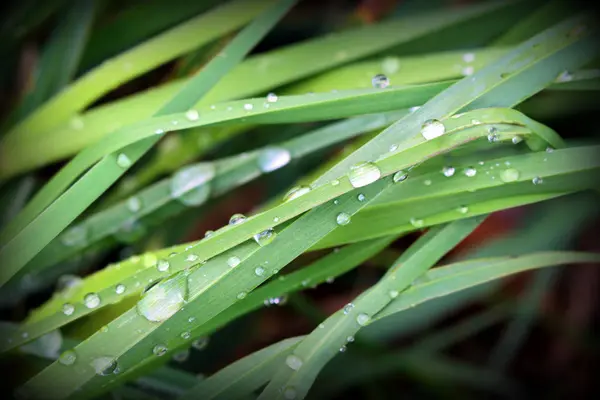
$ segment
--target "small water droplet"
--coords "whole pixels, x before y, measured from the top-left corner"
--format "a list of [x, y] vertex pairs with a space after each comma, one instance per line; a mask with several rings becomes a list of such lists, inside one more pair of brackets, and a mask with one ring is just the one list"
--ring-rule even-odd
[[153, 354], [157, 356], [162, 356], [166, 354], [168, 350], [168, 349], [165, 345], [161, 344], [157, 344], [159, 345], [155, 345], [152, 350]]
[[364, 313], [359, 313], [361, 314], [358, 314], [356, 319], [358, 324], [362, 326], [366, 326], [369, 323], [370, 319], [369, 315], [368, 315]]
[[409, 112], [412, 113], [416, 112], [416, 111], [422, 107], [419, 106], [414, 106], [409, 108]]
[[500, 177], [503, 182], [513, 182], [518, 180], [520, 174], [519, 171], [513, 168], [509, 168], [501, 172]]
[[121, 153], [117, 156], [117, 160], [116, 161], [118, 166], [125, 169], [125, 168], [129, 168], [132, 164], [132, 162], [129, 158], [125, 153]]
[[75, 309], [75, 308], [72, 304], [68, 303], [64, 303], [62, 307], [62, 311], [65, 315], [69, 316], [72, 315]]
[[343, 313], [346, 315], [350, 313], [354, 307], [354, 305], [353, 303], [349, 303], [345, 305], [343, 309]]
[[257, 158], [257, 163], [260, 170], [264, 173], [268, 173], [274, 171], [283, 167], [289, 163], [291, 159], [291, 154], [287, 149], [280, 147], [268, 147], [262, 150], [261, 150]]
[[237, 213], [231, 216], [229, 221], [229, 225], [236, 225], [244, 222], [245, 220], [246, 222], [246, 218], [243, 214]]
[[346, 345], [342, 345], [339, 349], [339, 352], [342, 353], [346, 352], [347, 348], [347, 346]]
[[462, 214], [464, 214], [468, 213], [469, 210], [467, 206], [461, 206], [458, 208], [458, 212]]
[[354, 165], [350, 167], [350, 171], [348, 175], [351, 185], [355, 188], [362, 187], [374, 182], [381, 177], [381, 172], [377, 166], [373, 163], [369, 162], [362, 162]]
[[321, 322], [318, 326], [318, 328], [323, 329], [325, 328], [325, 325], [322, 323]]
[[181, 338], [182, 338], [186, 340], [190, 338], [191, 336], [190, 332], [188, 331], [184, 331], [183, 333], [182, 331]]
[[165, 272], [169, 269], [170, 265], [168, 261], [163, 259], [161, 259], [157, 261], [157, 270], [160, 272]]
[[390, 290], [388, 294], [391, 299], [396, 299], [394, 298], [398, 297], [399, 293], [397, 290]]
[[523, 139], [519, 136], [514, 136], [511, 140], [511, 141], [513, 144], [517, 144], [521, 142], [522, 140]]
[[263, 246], [268, 244], [272, 242], [275, 238], [276, 237], [276, 233], [274, 229], [270, 228], [259, 233], [254, 235], [254, 239], [259, 246]]
[[197, 110], [195, 110], [191, 109], [193, 110], [188, 110], [185, 115], [188, 120], [191, 121], [195, 121], [199, 119], [199, 114]]
[[247, 293], [243, 291], [239, 293], [238, 292], [237, 299], [241, 300], [245, 298], [247, 294]]
[[97, 375], [104, 376], [110, 375], [116, 373], [118, 365], [116, 359], [112, 357], [102, 356], [104, 357], [98, 357], [94, 359], [90, 362], [90, 366], [94, 369]]
[[293, 354], [291, 354], [287, 356], [285, 361], [288, 366], [289, 367], [293, 370], [298, 371], [301, 367], [303, 363], [302, 359], [297, 356]]
[[125, 292], [126, 288], [124, 284], [117, 284], [115, 287], [115, 293], [118, 294], [123, 294]]
[[74, 246], [81, 246], [85, 244], [87, 240], [87, 236], [88, 230], [84, 225], [75, 225], [67, 230], [64, 234], [62, 234], [60, 239], [62, 244], [69, 247]]
[[127, 201], [127, 207], [130, 211], [134, 213], [140, 211], [142, 204], [141, 200], [137, 197], [133, 196], [135, 197], [130, 197]]
[[339, 225], [346, 225], [350, 223], [351, 219], [350, 215], [342, 212], [343, 213], [339, 213], [336, 218], [336, 223]]
[[331, 181], [331, 185], [334, 186], [336, 186], [340, 184], [340, 181], [337, 179], [335, 179]]
[[430, 186], [432, 183], [432, 181], [428, 179], [424, 181], [424, 185], [426, 186]]
[[551, 153], [555, 150], [551, 147], [547, 147], [545, 151], [548, 153]]
[[264, 268], [259, 266], [260, 267], [256, 267], [254, 273], [258, 276], [263, 276], [265, 272], [265, 270]]
[[235, 267], [240, 264], [240, 260], [239, 257], [235, 256], [232, 256], [227, 259], [227, 263], [231, 268]]
[[542, 178], [538, 176], [537, 176], [532, 179], [532, 183], [535, 185], [539, 185], [543, 183], [543, 178]]
[[358, 194], [357, 197], [358, 201], [363, 202], [366, 198], [366, 196], [365, 195], [361, 193], [362, 194]]
[[435, 119], [431, 119], [424, 122], [421, 128], [421, 134], [426, 140], [430, 140], [439, 137], [445, 133], [445, 127], [443, 123]]
[[558, 82], [568, 82], [572, 80], [573, 79], [573, 75], [568, 71], [563, 71], [556, 79], [555, 81]]
[[285, 388], [283, 392], [283, 395], [285, 399], [290, 400], [296, 399], [297, 395], [297, 391], [294, 387], [290, 386], [289, 386]]
[[442, 172], [444, 176], [449, 177], [453, 176], [455, 172], [455, 168], [451, 166], [445, 166], [444, 168], [443, 166]]
[[89, 293], [84, 296], [84, 303], [87, 308], [92, 309], [98, 307], [100, 304], [100, 297], [95, 293]]
[[192, 342], [192, 347], [195, 349], [200, 351], [204, 349], [208, 346], [209, 341], [209, 337], [205, 336], [206, 337], [200, 337], [196, 339]]
[[154, 285], [148, 290], [144, 292], [137, 304], [137, 310], [140, 315], [152, 322], [162, 322], [169, 318], [182, 308], [186, 300], [188, 291], [187, 278], [184, 271], [180, 271], [168, 279], [161, 281]]
[[60, 364], [65, 365], [70, 365], [74, 364], [77, 358], [77, 356], [74, 350], [66, 350], [59, 356], [58, 360]]
[[423, 226], [424, 225], [424, 221], [422, 219], [412, 218], [410, 220], [411, 225], [418, 228]]
[[392, 179], [394, 183], [397, 183], [402, 182], [406, 180], [408, 176], [408, 174], [401, 170], [402, 171], [398, 171], [393, 175]]
[[278, 96], [274, 93], [269, 93], [266, 98], [268, 103], [274, 103], [278, 101]]
[[469, 63], [474, 61], [475, 59], [475, 55], [476, 54], [468, 52], [470, 53], [464, 53], [462, 57], [464, 62], [465, 62]]
[[207, 230], [205, 233], [204, 237], [207, 238], [211, 237], [214, 233], [215, 232], [211, 230]]
[[164, 134], [165, 131], [162, 129], [156, 129], [155, 132], [156, 135], [159, 135]]
[[394, 152], [398, 149], [398, 145], [397, 144], [392, 144], [389, 148], [389, 152], [392, 153], [390, 152]]
[[472, 66], [467, 66], [462, 69], [462, 75], [467, 76], [469, 76], [473, 74], [474, 72], [474, 67]]
[[475, 176], [477, 172], [475, 168], [471, 167], [469, 167], [464, 170], [464, 174], [468, 177], [473, 177]]
[[244, 109], [248, 111], [252, 110], [253, 109], [253, 105], [249, 103], [245, 103], [247, 104], [244, 104]]
[[173, 354], [172, 358], [175, 362], [179, 363], [183, 363], [184, 362], [189, 358], [190, 352], [188, 349], [183, 349], [185, 350], [182, 350]]
[[194, 262], [198, 260], [199, 259], [198, 255], [194, 254], [190, 254], [186, 257], [186, 261], [190, 262]]
[[208, 198], [210, 194], [210, 182], [213, 178], [215, 174], [215, 169], [213, 163], [198, 163], [181, 169], [174, 174], [170, 183], [170, 189], [171, 197], [188, 206], [198, 206], [204, 203]]
[[293, 188], [288, 191], [284, 197], [284, 202], [290, 201], [307, 193], [312, 189], [308, 186], [301, 185]]
[[374, 88], [381, 89], [387, 88], [389, 86], [390, 82], [387, 76], [383, 74], [376, 74], [372, 79], [372, 85]]

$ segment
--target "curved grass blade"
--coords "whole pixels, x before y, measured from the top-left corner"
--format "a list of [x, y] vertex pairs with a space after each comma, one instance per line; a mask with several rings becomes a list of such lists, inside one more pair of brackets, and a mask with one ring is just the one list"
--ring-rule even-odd
[[[23, 211], [5, 231], [18, 233], [0, 251], [0, 260], [10, 260], [0, 275], [0, 284], [3, 284], [97, 198], [133, 164], [155, 144], [158, 138], [153, 137], [133, 144], [118, 154], [111, 154], [105, 157], [95, 165], [65, 193], [50, 205], [54, 198], [56, 187], [52, 181], [42, 189]], [[293, 4], [293, 0], [284, 0], [262, 14], [244, 29], [226, 48], [227, 57], [218, 57], [214, 59], [168, 103], [159, 110], [157, 115], [164, 115], [188, 109], [224, 75], [245, 56]], [[62, 208], [68, 204], [67, 209]]]
[[485, 217], [475, 217], [453, 222], [445, 226], [434, 227], [416, 241], [405, 254], [395, 261], [386, 275], [376, 284], [343, 309], [336, 312], [323, 323], [324, 328], [317, 328], [298, 344], [292, 353], [299, 361], [297, 369], [284, 366], [275, 374], [258, 399], [290, 398], [290, 393], [294, 394], [293, 398], [304, 399], [317, 375], [329, 360], [339, 353], [339, 349], [347, 343], [349, 337], [353, 337], [361, 327], [367, 325], [372, 317], [393, 300], [403, 290], [460, 242], [482, 222]]
[[379, 319], [432, 299], [516, 273], [528, 270], [564, 264], [583, 263], [592, 263], [600, 261], [600, 255], [592, 253], [574, 252], [555, 252], [549, 251], [511, 257], [500, 257], [485, 259], [479, 259], [464, 261], [433, 269], [426, 274], [414, 285], [406, 290], [376, 316], [375, 319]]
[[197, 385], [178, 398], [180, 400], [201, 398], [206, 400], [215, 399], [236, 399], [251, 393], [265, 384], [281, 365], [286, 357], [303, 337], [296, 337], [283, 340], [251, 354], [231, 364]]

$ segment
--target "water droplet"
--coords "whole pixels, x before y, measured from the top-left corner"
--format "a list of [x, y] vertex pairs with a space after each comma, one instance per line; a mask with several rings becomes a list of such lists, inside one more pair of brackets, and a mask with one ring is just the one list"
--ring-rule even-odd
[[240, 264], [240, 259], [236, 256], [232, 256], [228, 258], [227, 263], [231, 268], [235, 267]]
[[342, 353], [346, 352], [347, 348], [347, 346], [346, 345], [342, 345], [339, 349], [339, 352]]
[[118, 367], [117, 360], [112, 357], [103, 356], [105, 357], [99, 357], [94, 359], [90, 362], [90, 366], [94, 369], [97, 375], [104, 376], [110, 375], [116, 372]]
[[186, 340], [190, 338], [191, 336], [190, 332], [186, 331], [185, 331], [181, 333], [181, 338], [182, 338]]
[[157, 345], [155, 345], [152, 350], [153, 354], [157, 356], [162, 356], [166, 354], [168, 350], [168, 349], [165, 345], [159, 344]]
[[501, 172], [500, 177], [503, 182], [513, 182], [518, 180], [520, 174], [519, 171], [513, 168], [509, 168]]
[[264, 306], [277, 305], [282, 306], [286, 304], [288, 299], [286, 295], [281, 295], [283, 296], [273, 297], [269, 298], [264, 301]]
[[85, 295], [84, 299], [84, 303], [87, 308], [92, 309], [98, 307], [100, 304], [100, 297], [95, 293], [89, 293]]
[[343, 309], [343, 313], [346, 315], [350, 313], [354, 307], [354, 305], [353, 303], [349, 303], [345, 305]]
[[361, 193], [362, 194], [358, 194], [357, 197], [358, 201], [363, 202], [366, 198], [366, 196], [365, 195]]
[[469, 167], [465, 169], [464, 174], [468, 177], [473, 177], [475, 176], [477, 172], [475, 168], [471, 167]]
[[208, 345], [209, 341], [209, 337], [199, 337], [192, 342], [192, 347], [197, 350], [201, 350], [205, 349]]
[[462, 214], [464, 214], [468, 213], [469, 210], [467, 206], [461, 206], [458, 208], [458, 212]]
[[330, 284], [334, 282], [335, 278], [332, 276], [331, 276], [326, 279], [326, 283]]
[[383, 74], [376, 74], [372, 79], [372, 85], [374, 88], [381, 89], [387, 88], [389, 86], [390, 82], [387, 76]]
[[390, 290], [388, 294], [391, 299], [396, 299], [394, 298], [398, 297], [399, 293], [397, 290]]
[[568, 71], [563, 71], [556, 79], [555, 81], [558, 82], [568, 82], [572, 80], [573, 79], [573, 75]]
[[155, 129], [155, 134], [159, 135], [164, 134], [165, 131], [162, 129], [157, 129], [156, 131]]
[[419, 106], [414, 106], [409, 108], [409, 112], [412, 113], [416, 112], [416, 111], [422, 107]]
[[229, 221], [229, 225], [236, 225], [242, 223], [246, 220], [246, 218], [243, 214], [237, 213], [231, 216]]
[[188, 120], [191, 121], [195, 121], [199, 119], [199, 114], [197, 110], [195, 110], [191, 109], [193, 110], [188, 110], [185, 115]]
[[263, 276], [265, 272], [265, 270], [264, 268], [259, 266], [260, 267], [256, 267], [254, 273], [258, 276]]
[[439, 137], [445, 133], [445, 127], [443, 123], [435, 119], [431, 119], [424, 122], [421, 128], [421, 134], [426, 140], [430, 140]]
[[157, 261], [157, 270], [160, 272], [166, 272], [170, 267], [170, 265], [168, 261], [163, 259], [161, 259]]
[[198, 163], [181, 169], [175, 173], [170, 182], [170, 193], [172, 198], [176, 199], [185, 205], [190, 206], [196, 206], [200, 205], [206, 201], [210, 194], [210, 182], [213, 178], [215, 174], [215, 169], [213, 163]]
[[272, 103], [274, 103], [278, 101], [278, 96], [274, 93], [269, 93], [267, 96], [267, 102]]
[[469, 63], [474, 61], [475, 59], [475, 54], [473, 53], [464, 53], [462, 57], [464, 62], [465, 62]]
[[411, 225], [418, 228], [422, 227], [424, 225], [424, 221], [422, 219], [412, 218], [410, 220]]
[[118, 166], [125, 169], [125, 168], [129, 168], [132, 164], [132, 162], [129, 158], [125, 153], [121, 153], [117, 156], [117, 160], [116, 161]]
[[290, 386], [284, 389], [283, 394], [284, 398], [290, 400], [296, 399], [297, 395], [297, 391], [294, 387]]
[[207, 238], [211, 237], [214, 233], [215, 232], [211, 230], [207, 230], [205, 233], [204, 237]]
[[253, 109], [253, 105], [249, 103], [245, 103], [247, 104], [244, 104], [244, 109], [248, 111], [252, 110]]
[[194, 254], [190, 254], [186, 257], [186, 261], [190, 262], [194, 262], [198, 260], [199, 259], [198, 255]]
[[432, 183], [432, 181], [428, 179], [424, 181], [424, 185], [426, 186], [430, 186]]
[[174, 353], [172, 357], [173, 360], [178, 363], [182, 363], [186, 361], [189, 357], [190, 353], [191, 352], [187, 349]]
[[345, 213], [339, 213], [336, 218], [336, 223], [339, 225], [346, 225], [350, 223], [351, 218], [349, 214]]
[[297, 356], [293, 354], [291, 354], [287, 356], [285, 361], [288, 366], [293, 370], [298, 371], [301, 367], [303, 363], [302, 359]]
[[402, 171], [398, 171], [393, 175], [392, 179], [394, 183], [402, 182], [408, 178], [408, 174], [401, 170]]
[[58, 359], [59, 363], [63, 365], [70, 365], [74, 364], [77, 358], [77, 356], [74, 350], [67, 350], [61, 354]]
[[331, 185], [334, 186], [335, 186], [339, 185], [340, 181], [337, 179], [335, 179], [331, 181]]
[[159, 282], [153, 286], [143, 294], [141, 299], [137, 302], [137, 312], [151, 322], [161, 322], [169, 318], [182, 308], [186, 300], [188, 291], [187, 278], [184, 271], [180, 271], [168, 279]]
[[188, 322], [190, 323], [194, 322], [196, 318], [192, 316], [188, 318]]
[[69, 316], [72, 315], [75, 309], [75, 308], [72, 304], [68, 303], [64, 303], [62, 307], [62, 311], [65, 315]]
[[474, 72], [474, 67], [472, 66], [467, 66], [462, 69], [462, 74], [465, 76], [469, 76], [473, 74]]
[[381, 172], [377, 166], [373, 163], [369, 162], [362, 162], [354, 165], [350, 167], [350, 171], [348, 175], [351, 185], [355, 188], [362, 187], [374, 182], [381, 177]]
[[288, 164], [291, 159], [291, 154], [287, 149], [280, 147], [268, 147], [262, 150], [261, 150], [257, 158], [258, 168], [264, 173], [271, 172], [283, 167]]
[[87, 228], [83, 225], [76, 225], [69, 229], [63, 234], [61, 236], [61, 243], [64, 245], [69, 247], [74, 246], [81, 246], [85, 244], [87, 240]]
[[396, 144], [392, 144], [391, 146], [390, 144], [389, 151], [390, 153], [394, 152], [398, 149], [398, 145]]
[[127, 201], [127, 208], [132, 212], [137, 212], [141, 209], [142, 205], [142, 204], [141, 200], [137, 197], [133, 196], [135, 197], [130, 197]]
[[370, 320], [370, 316], [364, 313], [359, 313], [361, 314], [358, 314], [356, 319], [358, 324], [362, 326], [364, 326], [368, 324]]
[[548, 153], [551, 153], [555, 150], [551, 147], [547, 147], [545, 151]]
[[318, 328], [323, 329], [325, 328], [325, 325], [322, 323], [321, 322], [318, 326]]
[[337, 199], [333, 201], [334, 206], [335, 205], [339, 205], [339, 200]]
[[538, 185], [543, 183], [543, 178], [542, 178], [538, 176], [537, 176], [532, 179], [532, 183], [535, 185]]
[[443, 166], [442, 173], [445, 175], [443, 176], [449, 177], [453, 176], [455, 172], [455, 168], [451, 166], [445, 166], [444, 168]]
[[290, 201], [307, 193], [312, 189], [308, 186], [301, 185], [303, 186], [298, 186], [293, 188], [288, 191], [284, 197], [284, 202]]
[[125, 292], [126, 288], [124, 284], [117, 284], [115, 287], [115, 293], [118, 294], [123, 294]]
[[398, 58], [396, 57], [386, 57], [382, 62], [382, 71], [386, 74], [390, 74], [390, 75], [394, 74], [399, 71], [400, 66], [400, 62]]

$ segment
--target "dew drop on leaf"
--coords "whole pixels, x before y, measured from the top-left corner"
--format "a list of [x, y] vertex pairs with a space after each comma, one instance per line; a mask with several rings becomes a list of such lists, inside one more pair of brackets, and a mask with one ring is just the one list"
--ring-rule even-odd
[[284, 197], [284, 202], [290, 201], [303, 195], [309, 192], [310, 192], [311, 188], [309, 186], [305, 186], [301, 185], [303, 186], [298, 186], [293, 188], [288, 191]]
[[172, 198], [176, 199], [183, 204], [189, 206], [197, 206], [202, 204], [208, 199], [211, 190], [210, 183], [215, 174], [215, 169], [213, 164], [209, 163], [198, 163], [181, 169], [174, 174], [170, 182], [170, 193]]
[[390, 290], [388, 294], [391, 299], [395, 299], [399, 294], [400, 293], [396, 290]]
[[77, 358], [77, 356], [74, 350], [67, 350], [61, 354], [58, 359], [59, 363], [63, 365], [70, 365], [74, 364]]
[[449, 177], [453, 176], [455, 172], [455, 168], [451, 166], [445, 166], [444, 168], [443, 166], [442, 172], [444, 176]]
[[235, 256], [232, 256], [227, 259], [227, 263], [231, 268], [235, 267], [240, 264], [240, 260], [239, 257]]
[[184, 271], [180, 271], [168, 279], [159, 282], [143, 294], [141, 299], [137, 302], [137, 310], [140, 315], [152, 322], [161, 322], [169, 318], [182, 308], [187, 298], [188, 288], [187, 277], [184, 273]]
[[372, 79], [372, 85], [374, 88], [381, 89], [387, 88], [389, 86], [390, 82], [387, 76], [383, 74], [376, 74]]
[[68, 316], [72, 315], [75, 309], [76, 308], [72, 305], [74, 304], [66, 303], [62, 305], [62, 312], [67, 316]]
[[402, 171], [398, 171], [395, 173], [394, 174], [392, 178], [393, 182], [396, 183], [402, 182], [408, 178], [408, 174], [405, 172], [401, 170]]
[[354, 165], [350, 167], [350, 171], [348, 175], [351, 185], [355, 188], [362, 187], [370, 184], [378, 180], [381, 176], [381, 172], [377, 166], [373, 163], [369, 162], [363, 162]]
[[358, 314], [356, 319], [358, 324], [362, 326], [364, 326], [368, 324], [370, 320], [370, 316], [364, 313], [359, 313], [361, 314]]
[[182, 363], [186, 361], [189, 357], [190, 353], [189, 349], [186, 349], [175, 353], [172, 358], [175, 362], [180, 363]]
[[273, 103], [277, 102], [278, 98], [278, 96], [274, 93], [269, 93], [267, 96], [267, 102], [272, 103]]
[[188, 110], [185, 115], [188, 120], [191, 121], [195, 121], [199, 119], [199, 114], [197, 110], [195, 110], [191, 109], [193, 110]]
[[260, 151], [257, 157], [257, 163], [260, 170], [264, 173], [271, 172], [283, 167], [289, 163], [291, 159], [291, 154], [287, 149], [280, 147], [267, 147]]
[[166, 354], [168, 350], [168, 349], [165, 345], [159, 344], [157, 345], [155, 345], [152, 350], [153, 354], [157, 356], [162, 356]]
[[117, 284], [115, 287], [115, 293], [118, 294], [122, 294], [124, 293], [126, 289], [125, 285], [121, 284]]
[[503, 182], [513, 182], [518, 180], [520, 174], [518, 170], [513, 168], [510, 168], [505, 170], [500, 173], [500, 177]]
[[237, 213], [230, 217], [229, 224], [230, 225], [236, 225], [242, 223], [246, 220], [246, 218], [243, 214]]
[[209, 341], [209, 337], [199, 337], [192, 342], [192, 347], [197, 350], [201, 350], [205, 349], [208, 345]]
[[90, 362], [90, 366], [94, 369], [97, 375], [104, 376], [110, 375], [116, 372], [118, 367], [117, 360], [112, 357], [104, 356], [102, 357], [98, 357], [94, 359]]
[[345, 305], [343, 309], [343, 313], [346, 315], [350, 313], [354, 307], [354, 305], [353, 303], [349, 303]]
[[133, 196], [128, 199], [126, 205], [127, 203], [127, 208], [132, 212], [134, 213], [139, 211], [142, 207], [142, 203], [139, 197]]
[[157, 261], [157, 270], [160, 272], [166, 272], [170, 268], [170, 264], [167, 260], [161, 259]]
[[537, 176], [532, 179], [532, 183], [535, 185], [539, 185], [543, 183], [543, 179], [541, 177]]
[[291, 354], [286, 357], [285, 363], [286, 361], [287, 366], [296, 371], [300, 369], [303, 363], [302, 359], [294, 354]]
[[438, 120], [434, 119], [426, 120], [422, 125], [421, 130], [421, 134], [426, 140], [430, 140], [439, 137], [445, 133], [445, 127], [443, 123]]
[[351, 219], [350, 215], [346, 213], [339, 213], [336, 218], [336, 223], [339, 225], [344, 226], [342, 225], [347, 225], [350, 223]]
[[129, 158], [125, 153], [121, 153], [117, 156], [117, 160], [116, 161], [118, 166], [125, 169], [125, 168], [129, 168], [132, 164], [132, 162]]
[[418, 228], [422, 227], [424, 225], [424, 221], [422, 219], [412, 218], [410, 220], [411, 225]]
[[84, 296], [84, 303], [87, 308], [92, 309], [98, 307], [100, 304], [100, 297], [95, 293], [89, 293]]
[[265, 272], [265, 270], [264, 268], [259, 266], [260, 267], [256, 267], [254, 271], [256, 276], [263, 276]]
[[475, 176], [477, 172], [475, 168], [471, 167], [469, 167], [465, 169], [464, 174], [468, 177], [473, 177]]

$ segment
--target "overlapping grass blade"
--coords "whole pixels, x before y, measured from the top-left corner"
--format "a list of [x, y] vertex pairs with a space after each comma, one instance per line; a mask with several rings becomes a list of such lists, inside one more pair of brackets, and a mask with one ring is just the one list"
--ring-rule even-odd
[[[0, 276], [0, 283], [3, 284], [97, 198], [133, 164], [155, 144], [158, 138], [153, 137], [130, 145], [120, 153], [108, 155], [96, 164], [65, 193], [52, 203], [55, 197], [61, 190], [56, 191], [56, 181], [50, 181], [36, 196], [23, 211], [4, 232], [15, 232], [16, 234], [0, 251], [0, 260], [8, 261]], [[284, 0], [262, 14], [243, 30], [225, 49], [227, 57], [216, 57], [170, 101], [158, 111], [156, 115], [165, 115], [183, 111], [189, 108], [213, 86], [223, 76], [245, 56], [291, 6], [293, 1]]]

